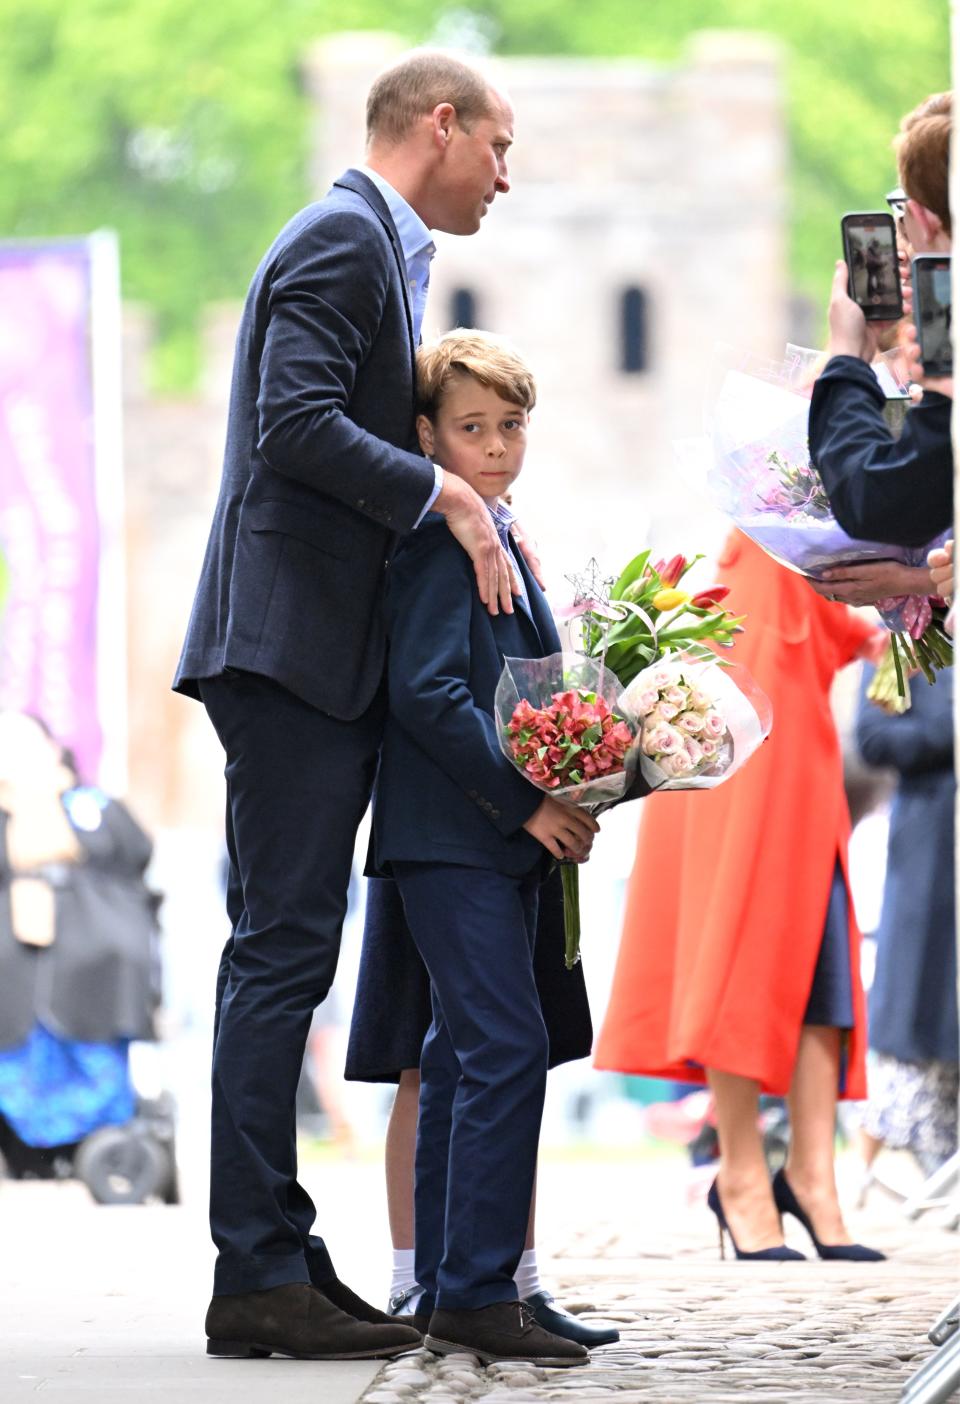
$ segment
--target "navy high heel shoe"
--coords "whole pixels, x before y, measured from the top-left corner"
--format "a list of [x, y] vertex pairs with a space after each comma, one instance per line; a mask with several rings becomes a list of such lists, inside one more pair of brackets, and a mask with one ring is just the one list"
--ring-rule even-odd
[[736, 1256], [738, 1260], [791, 1261], [806, 1261], [803, 1254], [785, 1245], [754, 1251], [740, 1250], [727, 1222], [720, 1199], [716, 1179], [708, 1191], [707, 1204], [717, 1218], [719, 1233], [721, 1258], [725, 1258], [724, 1231], [728, 1234]]
[[791, 1214], [800, 1222], [809, 1235], [819, 1257], [825, 1260], [840, 1260], [870, 1262], [887, 1260], [883, 1252], [858, 1244], [841, 1244], [831, 1245], [823, 1244], [817, 1237], [810, 1218], [802, 1208], [787, 1180], [781, 1168], [774, 1177], [773, 1188], [775, 1203], [781, 1214]]

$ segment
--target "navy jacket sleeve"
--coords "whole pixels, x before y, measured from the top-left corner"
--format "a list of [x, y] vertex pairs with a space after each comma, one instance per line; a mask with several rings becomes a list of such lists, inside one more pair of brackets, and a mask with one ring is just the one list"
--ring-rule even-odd
[[809, 433], [811, 460], [821, 476], [838, 523], [853, 537], [919, 548], [950, 527], [953, 519], [953, 468], [950, 429], [951, 400], [934, 392], [926, 392], [923, 401], [908, 410], [901, 436], [895, 439], [883, 417], [885, 397], [869, 365], [851, 355], [832, 358], [815, 384], [810, 408]]
[[872, 670], [865, 670], [856, 725], [857, 745], [864, 760], [871, 766], [892, 768], [905, 776], [952, 769], [953, 763], [952, 670], [941, 672], [932, 688], [921, 677], [911, 680], [912, 707], [901, 715], [889, 715], [866, 699], [866, 691], [873, 674]]
[[415, 526], [435, 485], [435, 468], [420, 455], [398, 448], [357, 425], [347, 413], [357, 371], [365, 359], [379, 329], [395, 256], [385, 236], [373, 222], [350, 210], [332, 210], [321, 213], [281, 252], [270, 282], [268, 323], [260, 364], [259, 449], [269, 466], [380, 520], [380, 514], [367, 510], [372, 503], [391, 507], [391, 528], [405, 533]]
[[[387, 600], [387, 623], [389, 642], [389, 704], [392, 717], [467, 795], [481, 791], [498, 815], [485, 810], [488, 818], [505, 837], [517, 831], [541, 804], [544, 795], [526, 780], [501, 752], [495, 718], [476, 704], [470, 689], [471, 618], [477, 582], [468, 556], [444, 527], [417, 531], [391, 564]], [[436, 557], [442, 552], [443, 570], [436, 569]]]

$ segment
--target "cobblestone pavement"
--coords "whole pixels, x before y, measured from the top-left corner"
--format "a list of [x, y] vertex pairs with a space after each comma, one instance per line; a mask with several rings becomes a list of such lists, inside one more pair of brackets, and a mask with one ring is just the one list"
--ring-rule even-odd
[[[623, 1335], [619, 1345], [596, 1350], [588, 1367], [550, 1372], [522, 1366], [481, 1370], [470, 1357], [437, 1360], [421, 1351], [378, 1370], [375, 1362], [210, 1361], [204, 1354], [203, 1326], [212, 1262], [202, 1185], [186, 1174], [187, 1202], [181, 1207], [99, 1208], [78, 1184], [0, 1184], [0, 1404], [95, 1399], [98, 1404], [154, 1404], [161, 1399], [211, 1404], [413, 1404], [523, 1404], [620, 1398], [617, 1404], [670, 1404], [809, 1401], [814, 1404], [897, 1400], [904, 1381], [930, 1352], [925, 1331], [956, 1291], [960, 1237], [939, 1229], [932, 1215], [909, 1225], [890, 1201], [879, 1197], [848, 1221], [856, 1236], [889, 1252], [887, 1263], [860, 1266], [835, 1263], [760, 1264], [718, 1260], [715, 1225], [691, 1189], [684, 1156], [647, 1159], [593, 1147], [584, 1154], [545, 1154], [538, 1193], [538, 1237], [544, 1282], [588, 1319], [615, 1319]], [[340, 1273], [369, 1300], [385, 1305], [391, 1263], [379, 1149], [365, 1157], [308, 1163], [306, 1177]], [[792, 1245], [808, 1247], [790, 1228]]]
[[[830, 1262], [763, 1264], [720, 1260], [706, 1209], [697, 1206], [681, 1217], [647, 1214], [632, 1227], [601, 1221], [554, 1243], [550, 1268], [558, 1299], [590, 1320], [614, 1321], [621, 1331], [621, 1343], [595, 1351], [587, 1367], [552, 1371], [517, 1365], [481, 1368], [467, 1355], [438, 1360], [425, 1351], [386, 1366], [363, 1397], [365, 1404], [461, 1404], [521, 1404], [525, 1401], [600, 1400], [615, 1395], [619, 1403], [732, 1404], [742, 1400], [778, 1404], [798, 1398], [822, 1404], [897, 1400], [905, 1382], [931, 1351], [925, 1333], [957, 1289], [960, 1241], [928, 1218], [910, 1225], [888, 1201], [849, 1217], [856, 1235], [891, 1255], [886, 1263], [861, 1265]], [[787, 1239], [803, 1250], [803, 1235]]]

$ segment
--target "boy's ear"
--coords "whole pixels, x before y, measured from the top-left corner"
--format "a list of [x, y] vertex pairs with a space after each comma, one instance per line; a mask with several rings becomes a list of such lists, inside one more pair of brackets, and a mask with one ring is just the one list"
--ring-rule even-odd
[[427, 415], [419, 414], [416, 420], [416, 430], [421, 449], [426, 456], [431, 457], [434, 451], [434, 437], [433, 426]]

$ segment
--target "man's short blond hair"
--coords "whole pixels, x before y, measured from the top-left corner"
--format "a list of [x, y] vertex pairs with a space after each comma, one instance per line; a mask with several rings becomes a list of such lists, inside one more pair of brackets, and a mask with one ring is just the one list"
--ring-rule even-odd
[[395, 144], [405, 139], [421, 117], [430, 113], [440, 104], [448, 103], [455, 108], [460, 125], [469, 130], [475, 121], [492, 114], [492, 90], [489, 81], [477, 68], [455, 55], [437, 50], [415, 50], [398, 61], [375, 80], [368, 94], [366, 109], [367, 142], [377, 140]]
[[515, 349], [502, 339], [476, 329], [457, 329], [446, 334], [436, 341], [422, 345], [417, 352], [417, 388], [418, 412], [434, 421], [445, 393], [458, 376], [468, 376], [486, 388], [492, 389], [507, 403], [532, 411], [536, 401], [536, 386], [532, 372]]

